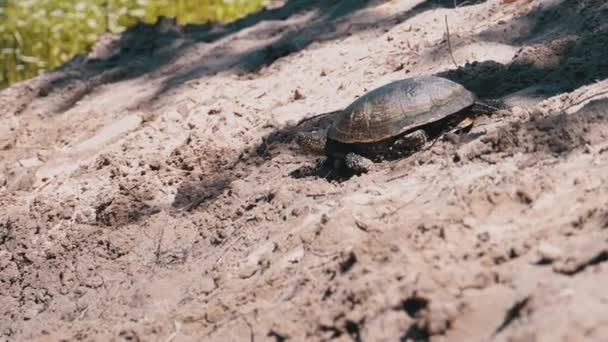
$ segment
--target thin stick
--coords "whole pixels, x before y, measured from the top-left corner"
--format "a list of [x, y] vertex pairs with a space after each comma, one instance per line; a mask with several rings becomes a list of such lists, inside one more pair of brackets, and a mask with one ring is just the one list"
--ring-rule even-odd
[[163, 235], [164, 237], [164, 226], [160, 231], [157, 243], [157, 247], [155, 255], [156, 259], [155, 261], [157, 265], [160, 264], [160, 260], [162, 252], [161, 250]]
[[242, 235], [240, 236], [228, 244], [224, 249], [224, 250], [220, 256], [215, 262], [216, 264], [220, 262], [225, 256], [228, 252], [231, 247], [243, 237]]
[[174, 325], [175, 329], [173, 333], [170, 335], [168, 337], [165, 342], [172, 342], [175, 338], [180, 332], [181, 328], [181, 323], [177, 321], [174, 321]]
[[306, 194], [306, 197], [310, 197], [315, 198], [322, 197], [330, 195], [335, 195], [340, 193], [338, 192], [330, 192], [328, 193], [316, 193]]
[[250, 332], [250, 342], [254, 342], [255, 340], [255, 336], [253, 328], [250, 322], [246, 319], [245, 315], [241, 315], [241, 317], [244, 321], [248, 327]]
[[456, 68], [458, 68], [459, 67], [455, 60], [452, 52], [450, 36], [448, 21], [447, 16], [446, 14], [444, 17], [445, 24], [446, 26], [447, 40], [449, 52], [451, 59]]

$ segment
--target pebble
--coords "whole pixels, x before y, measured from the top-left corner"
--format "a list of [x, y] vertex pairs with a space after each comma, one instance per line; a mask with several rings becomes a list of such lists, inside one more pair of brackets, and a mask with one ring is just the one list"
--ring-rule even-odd
[[258, 268], [257, 265], [247, 264], [240, 269], [238, 274], [239, 278], [243, 279], [247, 279], [251, 277], [256, 273]]
[[563, 251], [558, 247], [554, 245], [544, 242], [542, 242], [538, 247], [537, 252], [538, 256], [542, 259], [549, 261], [553, 261], [561, 258], [563, 254]]

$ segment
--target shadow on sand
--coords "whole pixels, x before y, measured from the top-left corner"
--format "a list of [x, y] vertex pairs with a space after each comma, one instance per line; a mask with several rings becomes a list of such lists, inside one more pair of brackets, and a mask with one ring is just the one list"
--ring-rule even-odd
[[[304, 49], [313, 43], [339, 39], [364, 31], [374, 30], [382, 31], [426, 11], [438, 8], [449, 8], [478, 4], [487, 0], [425, 0], [407, 11], [389, 16], [370, 14], [355, 16], [357, 12], [365, 8], [374, 7], [384, 2], [376, 0], [346, 0], [337, 2], [318, 0], [289, 0], [282, 6], [275, 9], [264, 9], [227, 25], [211, 24], [178, 26], [173, 19], [160, 18], [155, 25], [138, 24], [130, 28], [115, 41], [99, 44], [98, 49], [102, 51], [101, 56], [78, 56], [45, 78], [37, 91], [31, 94], [32, 98], [54, 96], [55, 105], [51, 114], [62, 113], [73, 107], [77, 102], [103, 85], [141, 77], [151, 80], [162, 78], [162, 83], [158, 90], [146, 100], [152, 102], [165, 93], [191, 80], [225, 71], [231, 71], [240, 75], [255, 74], [278, 59]], [[244, 51], [235, 51], [228, 42], [236, 34], [258, 42], [251, 48]], [[199, 52], [196, 58], [185, 61], [179, 58], [186, 52], [193, 49]], [[273, 21], [265, 28], [250, 29]]]
[[[246, 52], [236, 54], [229, 50], [200, 55], [185, 68], [181, 66], [166, 80], [156, 96], [190, 80], [227, 70], [243, 73], [255, 73], [280, 58], [303, 49], [313, 42], [335, 39], [364, 30], [385, 29], [425, 11], [440, 7], [454, 7], [454, 1], [423, 1], [410, 10], [380, 19], [369, 16], [358, 18], [350, 25], [343, 25], [355, 12], [376, 2], [357, 0], [335, 2], [290, 0], [281, 8], [258, 12], [227, 26], [206, 25], [178, 27], [171, 21], [162, 20], [155, 25], [137, 25], [126, 32], [114, 47], [118, 52], [106, 59], [79, 61], [81, 67], [58, 74], [38, 96], [46, 96], [76, 80], [98, 80], [63, 102], [63, 109], [67, 109], [98, 85], [146, 75], [153, 78], [163, 66], [168, 67], [185, 49], [194, 48], [200, 44], [211, 44], [265, 21], [283, 21], [299, 16], [312, 15], [301, 26], [293, 28], [280, 27], [277, 32], [263, 33], [266, 37], [272, 37], [271, 41]], [[457, 81], [483, 98], [498, 98], [524, 91], [529, 96], [545, 97], [572, 90], [608, 76], [608, 28], [601, 20], [607, 9], [596, 11], [593, 4], [584, 6], [574, 1], [565, 0], [545, 8], [536, 9], [526, 16], [479, 34], [481, 40], [524, 46], [511, 63], [501, 64], [490, 61], [470, 64], [437, 74]], [[229, 188], [235, 179], [246, 177], [257, 167], [272, 160], [270, 150], [286, 145], [291, 145], [295, 131], [327, 127], [338, 112], [330, 112], [300, 123], [296, 126], [280, 127], [268, 134], [254, 150], [237, 152], [237, 156], [226, 163], [230, 165], [202, 180], [184, 180], [175, 198], [174, 207], [191, 210], [208, 205]], [[291, 172], [292, 178], [323, 176], [325, 168], [303, 168]], [[558, 142], [564, 152], [580, 146], [576, 139]], [[530, 143], [557, 146], [552, 140], [535, 139]], [[562, 118], [550, 124], [558, 127], [567, 125], [569, 121]], [[548, 63], [542, 63], [546, 50], [553, 59]], [[457, 2], [455, 6], [468, 4]]]

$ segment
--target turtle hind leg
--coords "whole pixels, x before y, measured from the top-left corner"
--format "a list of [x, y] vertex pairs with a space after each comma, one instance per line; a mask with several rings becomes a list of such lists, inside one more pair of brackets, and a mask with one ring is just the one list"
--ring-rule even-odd
[[403, 136], [397, 139], [393, 144], [394, 148], [399, 151], [415, 151], [419, 149], [428, 141], [428, 137], [427, 133], [423, 130], [419, 129]]
[[354, 153], [348, 153], [345, 157], [344, 162], [345, 160], [346, 167], [356, 174], [360, 174], [368, 172], [374, 168], [374, 162], [358, 154]]

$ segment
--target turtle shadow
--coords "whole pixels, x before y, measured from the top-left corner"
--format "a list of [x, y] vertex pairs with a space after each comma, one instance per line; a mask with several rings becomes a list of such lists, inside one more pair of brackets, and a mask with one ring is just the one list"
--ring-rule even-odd
[[604, 133], [608, 127], [608, 97], [590, 100], [575, 112], [571, 113], [562, 112], [544, 117], [533, 116], [524, 122], [514, 121], [500, 128], [494, 133], [489, 135], [483, 140], [492, 152], [497, 154], [512, 155], [519, 153], [547, 156], [555, 158], [565, 158], [575, 151], [584, 151], [584, 153], [605, 153], [608, 149], [605, 144], [605, 137]]
[[[488, 0], [425, 0], [412, 8], [389, 16], [379, 16], [372, 13], [356, 16], [359, 11], [381, 5], [384, 1], [374, 0], [348, 0], [340, 1], [304, 0], [287, 0], [282, 6], [275, 8], [264, 8], [226, 25], [214, 23], [178, 25], [174, 18], [160, 17], [155, 24], [139, 23], [129, 28], [117, 39], [109, 37], [101, 38], [90, 53], [78, 55], [39, 80], [35, 88], [24, 87], [28, 95], [14, 111], [21, 112], [31, 107], [31, 102], [41, 98], [51, 98], [52, 105], [46, 111], [51, 115], [62, 113], [72, 108], [81, 100], [103, 86], [141, 77], [161, 81], [157, 90], [133, 103], [134, 108], [154, 103], [164, 95], [187, 83], [205, 76], [209, 77], [221, 72], [229, 71], [243, 77], [254, 78], [266, 67], [278, 60], [303, 50], [315, 43], [337, 40], [360, 32], [373, 31], [383, 32], [398, 23], [404, 22], [422, 13], [439, 8], [452, 8], [478, 4]], [[261, 42], [251, 49], [239, 51], [230, 40], [239, 35], [248, 36]], [[198, 54], [197, 58], [184, 61], [179, 58], [190, 50], [201, 49], [210, 44], [216, 44], [217, 48]], [[310, 15], [310, 19], [300, 24], [300, 18]], [[295, 24], [288, 24], [291, 19]]]
[[[455, 133], [445, 131], [444, 123], [438, 122], [430, 124], [427, 128], [430, 138], [425, 147], [398, 158], [384, 160], [378, 163], [378, 170], [385, 169], [384, 165], [412, 158], [418, 155], [423, 159], [432, 157], [424, 154], [434, 148], [443, 148], [437, 143], [451, 143], [463, 147], [473, 142], [481, 140], [489, 148], [496, 161], [487, 161], [492, 163], [517, 152], [542, 156], [565, 157], [573, 151], [599, 144], [602, 140], [600, 127], [608, 127], [608, 99], [591, 100], [574, 114], [563, 114], [542, 118], [532, 118], [525, 122], [515, 121], [505, 122], [489, 131], [474, 129], [475, 125]], [[298, 124], [280, 127], [268, 133], [257, 146], [250, 151], [241, 151], [236, 157], [214, 172], [210, 172], [205, 179], [184, 179], [178, 190], [173, 203], [175, 209], [190, 211], [207, 208], [231, 188], [231, 184], [236, 180], [246, 177], [264, 164], [276, 162], [277, 151], [285, 147], [296, 148], [294, 138], [296, 132], [326, 128], [340, 111], [332, 111], [301, 120]], [[361, 174], [344, 169], [335, 168], [331, 159], [324, 157], [304, 156], [294, 164], [301, 164], [286, 174], [293, 179], [317, 179], [334, 183], [341, 183]], [[487, 113], [485, 117], [497, 122], [503, 122], [501, 118], [492, 118], [493, 113]], [[459, 162], [473, 162], [475, 158], [468, 161], [463, 159]], [[486, 162], [483, 155], [478, 159]], [[605, 153], [604, 148], [597, 153]], [[371, 171], [367, 174], [372, 174], [378, 171]]]
[[212, 175], [200, 180], [184, 180], [179, 186], [176, 194], [171, 205], [174, 208], [178, 210], [192, 210], [201, 207], [205, 207], [224, 192], [235, 178], [220, 174], [218, 175]]
[[332, 166], [327, 159], [328, 158], [323, 157], [316, 160], [312, 165], [310, 164], [304, 165], [290, 172], [289, 176], [296, 179], [302, 179], [312, 177], [325, 179], [329, 181], [333, 180], [342, 181], [352, 177], [352, 175], [344, 175], [338, 174], [334, 171]]
[[[594, 30], [580, 30], [579, 39], [575, 41], [569, 41], [568, 45], [556, 55], [558, 59], [557, 63], [542, 65], [536, 64], [521, 58], [505, 64], [490, 61], [469, 63], [457, 69], [438, 73], [438, 76], [443, 76], [459, 83], [482, 98], [502, 98], [523, 90], [529, 90], [528, 95], [540, 99], [566, 91], [575, 89], [596, 79], [608, 76], [604, 67], [607, 60], [605, 45], [605, 28], [599, 27]], [[228, 189], [233, 180], [247, 176], [255, 168], [273, 160], [277, 149], [287, 147], [291, 149], [296, 147], [293, 139], [297, 131], [311, 131], [326, 128], [335, 118], [340, 111], [333, 111], [306, 118], [295, 124], [279, 127], [265, 135], [252, 153], [246, 153], [233, 160], [236, 170], [222, 170], [226, 177], [218, 182], [211, 182], [214, 194], [220, 194]], [[508, 27], [514, 21], [508, 21], [496, 28], [480, 34], [481, 39], [515, 45], [534, 45], [556, 29], [564, 20], [548, 20], [567, 13], [576, 13], [570, 21], [584, 19], [585, 13], [568, 11], [574, 2], [564, 1], [538, 10], [518, 20], [528, 22], [531, 28], [526, 35], [515, 35], [519, 25], [512, 29]], [[356, 174], [342, 170], [334, 170], [326, 157], [303, 157], [294, 163], [296, 167], [288, 172], [288, 176], [295, 179], [316, 178], [334, 182], [344, 182]], [[535, 131], [539, 137], [530, 143], [540, 150], [548, 149], [552, 154], [556, 148], [567, 151], [580, 145], [573, 139], [556, 143], [552, 140], [544, 140], [548, 129]], [[185, 186], [176, 201], [185, 206], [194, 199], [204, 205], [214, 200], [217, 196], [208, 197], [203, 193], [190, 197], [194, 187]], [[286, 50], [282, 44], [288, 44], [286, 39], [294, 36], [287, 36], [278, 43], [273, 44], [269, 50], [255, 50], [271, 57], [267, 61], [273, 61], [292, 52], [289, 45]], [[401, 14], [400, 18], [406, 20], [414, 13], [428, 9], [432, 9], [433, 5], [443, 7], [450, 7], [450, 1], [428, 0], [412, 10]], [[469, 132], [458, 138], [463, 145], [478, 140], [490, 139], [478, 132]], [[492, 143], [506, 150], [510, 148], [507, 144], [514, 139], [504, 130], [505, 137], [501, 140]], [[197, 70], [190, 70], [187, 74], [177, 75], [173, 80], [176, 84], [197, 75]], [[548, 120], [546, 126], [566, 127], [565, 118]], [[409, 159], [421, 151], [417, 151], [398, 159]], [[208, 187], [208, 183], [200, 183], [197, 192]], [[505, 29], [513, 31], [512, 35], [500, 33]], [[550, 137], [559, 137], [559, 132], [552, 132]], [[392, 159], [380, 163], [391, 163]], [[582, 20], [580, 25], [588, 25]], [[439, 141], [436, 136], [432, 141]], [[248, 68], [252, 65], [245, 63]], [[433, 148], [432, 142], [429, 147]]]
[[334, 160], [331, 158], [322, 157], [317, 159], [312, 165], [310, 164], [304, 165], [290, 172], [289, 176], [295, 179], [316, 178], [325, 180], [329, 182], [336, 182], [340, 183], [348, 180], [355, 176], [364, 174], [360, 172], [355, 172], [345, 167], [336, 166]]
[[[52, 99], [52, 106], [47, 109], [49, 115], [62, 113], [72, 108], [81, 100], [103, 86], [142, 77], [159, 82], [156, 90], [141, 98], [133, 101], [133, 107], [144, 106], [149, 103], [154, 103], [164, 95], [191, 81], [229, 71], [241, 77], [256, 78], [264, 68], [285, 57], [303, 50], [314, 43], [338, 40], [358, 32], [379, 31], [391, 27], [396, 19], [405, 20], [420, 11], [406, 11], [401, 19], [394, 16], [386, 17], [370, 14], [357, 16], [356, 12], [378, 6], [383, 2], [376, 0], [346, 0], [342, 1], [302, 0], [287, 0], [278, 8], [264, 8], [228, 24], [211, 23], [179, 25], [174, 18], [160, 17], [155, 24], [139, 23], [129, 28], [117, 38], [100, 39], [90, 53], [76, 56], [47, 75], [40, 77], [34, 88], [28, 90], [28, 99], [20, 105], [19, 112], [30, 108], [30, 102], [42, 98]], [[258, 41], [250, 49], [239, 49], [234, 42], [244, 37], [248, 41]], [[182, 55], [197, 49], [202, 51], [195, 58], [182, 59]], [[205, 47], [212, 44], [217, 47], [206, 51]], [[430, 0], [424, 10], [432, 9]]]
[[[560, 32], [577, 35], [577, 40], [567, 40], [563, 49], [555, 51], [556, 63], [540, 64], [530, 60], [527, 50], [519, 51], [519, 57], [506, 64], [490, 61], [468, 63], [454, 70], [445, 71], [436, 74], [461, 84], [483, 99], [504, 98], [523, 91], [525, 97], [538, 101], [565, 91], [570, 91], [601, 78], [608, 77], [606, 41], [606, 27], [586, 18], [598, 17], [583, 11], [575, 11], [576, 2], [563, 1], [534, 11], [521, 18], [500, 23], [496, 27], [479, 34], [479, 39], [528, 48], [547, 42], [559, 43], [561, 38]], [[489, 146], [496, 160], [517, 151], [526, 153], [530, 152], [563, 156], [578, 148], [584, 148], [585, 142], [579, 138], [584, 132], [580, 129], [592, 127], [586, 121], [581, 123], [577, 117], [586, 118], [583, 112], [530, 122], [521, 122], [507, 116], [495, 119], [506, 124], [498, 134], [482, 133], [476, 130], [457, 137], [458, 143], [464, 146], [480, 140]], [[340, 111], [333, 111], [304, 119], [294, 125], [279, 127], [266, 135], [255, 149], [254, 153], [237, 160], [236, 165], [243, 170], [240, 176], [230, 170], [226, 179], [214, 191], [220, 193], [229, 187], [232, 180], [246, 174], [256, 167], [247, 166], [249, 162], [258, 166], [272, 161], [278, 147], [296, 148], [293, 139], [296, 132], [317, 130], [327, 127]], [[288, 177], [296, 179], [316, 178], [332, 182], [348, 181], [355, 174], [339, 170], [332, 170], [330, 161], [323, 157], [302, 157], [295, 162], [295, 169], [288, 172]], [[423, 2], [411, 11], [401, 14], [401, 19], [406, 20], [414, 13], [430, 9], [435, 5], [450, 7], [450, 1], [429, 0]], [[605, 105], [596, 103], [593, 108], [597, 122], [605, 123], [605, 116], [600, 115]], [[449, 134], [438, 134], [424, 150], [432, 149], [441, 136], [451, 139]], [[408, 159], [424, 151], [417, 151], [400, 159]], [[528, 27], [523, 34], [517, 34], [522, 27]], [[558, 28], [569, 25], [565, 31]], [[274, 56], [276, 49], [268, 52]]]
[[[204, 176], [196, 176], [199, 167], [195, 164], [179, 165], [188, 174], [179, 184], [171, 206], [177, 210], [190, 212], [195, 210], [206, 209], [225, 193], [230, 191], [233, 181], [246, 177], [264, 164], [272, 161], [275, 155], [275, 149], [286, 147], [296, 147], [294, 139], [297, 132], [323, 129], [329, 126], [341, 111], [337, 110], [319, 114], [303, 119], [296, 123], [286, 124], [273, 130], [261, 138], [261, 142], [246, 150], [232, 151], [220, 151], [219, 153], [223, 156], [221, 161], [216, 161], [206, 168]], [[292, 172], [294, 178], [317, 177], [322, 179], [331, 168], [318, 167], [324, 163], [319, 158], [317, 166], [306, 165]], [[347, 175], [335, 174], [337, 180], [342, 180]]]

